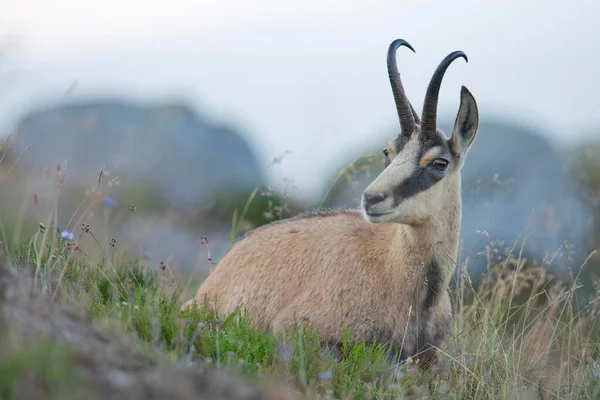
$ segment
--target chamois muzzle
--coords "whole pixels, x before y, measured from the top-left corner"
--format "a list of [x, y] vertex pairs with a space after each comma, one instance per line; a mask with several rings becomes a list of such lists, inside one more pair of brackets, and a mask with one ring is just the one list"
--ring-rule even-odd
[[371, 216], [383, 215], [389, 213], [388, 208], [383, 204], [384, 200], [388, 199], [388, 195], [386, 193], [376, 192], [364, 191], [362, 197], [362, 207], [365, 213]]
[[374, 193], [364, 192], [363, 195], [364, 200], [363, 200], [366, 207], [367, 208], [368, 208], [384, 200], [387, 196], [386, 194], [382, 193]]

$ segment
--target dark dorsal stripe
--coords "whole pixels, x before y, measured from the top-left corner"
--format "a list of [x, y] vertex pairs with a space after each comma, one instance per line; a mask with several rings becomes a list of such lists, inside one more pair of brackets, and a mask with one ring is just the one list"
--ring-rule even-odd
[[429, 263], [424, 276], [424, 280], [422, 289], [426, 291], [424, 302], [419, 305], [419, 332], [417, 340], [417, 352], [423, 351], [429, 346], [434, 346], [438, 345], [438, 338], [431, 336], [435, 332], [430, 331], [430, 322], [434, 310], [433, 309], [438, 303], [441, 293], [443, 281], [443, 276], [440, 264], [433, 258]]
[[427, 287], [427, 291], [424, 303], [424, 309], [428, 309], [434, 306], [438, 301], [443, 282], [443, 276], [442, 271], [440, 266], [435, 259], [432, 259], [427, 269], [425, 276], [425, 284]]

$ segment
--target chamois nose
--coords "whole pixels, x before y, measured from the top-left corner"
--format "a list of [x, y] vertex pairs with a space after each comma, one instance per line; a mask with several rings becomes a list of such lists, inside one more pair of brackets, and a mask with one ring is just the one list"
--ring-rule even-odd
[[365, 192], [364, 191], [363, 196], [364, 203], [366, 207], [370, 207], [384, 200], [387, 196], [386, 194], [382, 193], [375, 193]]

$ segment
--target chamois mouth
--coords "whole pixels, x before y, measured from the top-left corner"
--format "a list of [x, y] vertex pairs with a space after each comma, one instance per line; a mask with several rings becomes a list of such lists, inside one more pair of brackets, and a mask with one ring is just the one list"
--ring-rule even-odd
[[371, 212], [367, 211], [365, 211], [366, 214], [371, 217], [375, 217], [387, 215], [391, 214], [393, 212], [376, 213]]
[[380, 221], [386, 219], [386, 217], [392, 214], [392, 212], [382, 212], [376, 213], [378, 212], [373, 212], [365, 211], [365, 215], [367, 218], [373, 222]]

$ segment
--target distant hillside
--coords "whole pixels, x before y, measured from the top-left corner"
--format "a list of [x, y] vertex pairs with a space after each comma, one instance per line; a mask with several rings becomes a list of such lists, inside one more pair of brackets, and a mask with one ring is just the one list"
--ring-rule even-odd
[[162, 191], [168, 202], [186, 207], [213, 200], [214, 192], [223, 192], [232, 189], [248, 193], [260, 177], [258, 162], [251, 147], [238, 131], [226, 126], [213, 124], [183, 104], [167, 104], [152, 106], [130, 103], [117, 100], [98, 100], [56, 106], [33, 113], [23, 126], [12, 147], [15, 152], [19, 152], [27, 146], [31, 146], [19, 164], [27, 166], [40, 165], [55, 165], [58, 160], [66, 159], [70, 170], [75, 172], [69, 180], [89, 184], [95, 182], [101, 164], [114, 171], [124, 185], [132, 182], [141, 183], [150, 183]]

